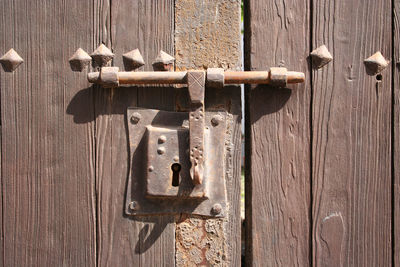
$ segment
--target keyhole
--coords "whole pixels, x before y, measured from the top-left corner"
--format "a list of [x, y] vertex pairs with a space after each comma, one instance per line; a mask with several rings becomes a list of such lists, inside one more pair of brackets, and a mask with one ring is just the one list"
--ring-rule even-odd
[[172, 186], [176, 187], [179, 186], [179, 174], [181, 170], [181, 165], [179, 163], [176, 163], [172, 164], [171, 168], [173, 172], [172, 182]]

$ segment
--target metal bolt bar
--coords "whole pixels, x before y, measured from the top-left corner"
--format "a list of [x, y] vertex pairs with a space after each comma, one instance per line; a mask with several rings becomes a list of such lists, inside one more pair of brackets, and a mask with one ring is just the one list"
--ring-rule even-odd
[[[241, 71], [234, 72], [228, 71], [224, 73], [225, 75], [225, 84], [239, 84], [243, 83], [248, 84], [268, 84], [271, 82], [270, 77], [270, 72], [266, 71]], [[305, 81], [304, 73], [299, 72], [287, 71], [287, 84], [301, 83]]]
[[[187, 71], [175, 72], [153, 71], [155, 72], [118, 72], [117, 75], [119, 84], [187, 84]], [[250, 84], [269, 84], [271, 81], [269, 71], [226, 71], [224, 74], [224, 84], [239, 84], [243, 83]], [[287, 84], [300, 83], [304, 82], [305, 78], [304, 73], [299, 72], [287, 71]], [[92, 83], [103, 84], [103, 81], [101, 81], [99, 72], [88, 73], [88, 81]]]

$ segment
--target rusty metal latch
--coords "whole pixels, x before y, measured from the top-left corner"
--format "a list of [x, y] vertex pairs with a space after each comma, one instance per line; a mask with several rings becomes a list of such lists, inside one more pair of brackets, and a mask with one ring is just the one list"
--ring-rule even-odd
[[[279, 87], [284, 87], [288, 84], [302, 83], [305, 79], [304, 73], [289, 71], [285, 68], [281, 67], [273, 67], [268, 71], [225, 71], [220, 68], [211, 68], [207, 69], [206, 81], [207, 86], [216, 87], [222, 87], [226, 84], [270, 84]], [[88, 81], [92, 83], [100, 84], [106, 87], [116, 87], [120, 85], [149, 84], [188, 84], [188, 71], [170, 72], [162, 71], [146, 72], [120, 72], [118, 67], [102, 67], [100, 72], [94, 72], [88, 73]]]
[[226, 84], [238, 84], [242, 83], [253, 84], [270, 84], [279, 87], [285, 87], [287, 84], [303, 82], [305, 78], [303, 73], [289, 71], [285, 68], [279, 67], [274, 67], [267, 71], [243, 71], [239, 72], [229, 71], [225, 72], [222, 68], [209, 68], [206, 72], [202, 70], [174, 72], [157, 71], [153, 72], [119, 72], [119, 67], [102, 67], [99, 72], [93, 72], [88, 74], [88, 78], [89, 82], [103, 85], [105, 87], [116, 87], [123, 84], [187, 84], [191, 102], [191, 110], [189, 115], [190, 143], [191, 176], [194, 184], [202, 184], [203, 176], [204, 128], [204, 104], [205, 86], [221, 88]]
[[114, 53], [102, 43], [90, 56], [80, 47], [69, 60], [71, 70], [81, 72], [91, 64], [99, 71], [87, 73], [88, 81], [109, 88], [114, 88], [123, 85], [139, 85], [180, 84], [187, 85], [190, 101], [190, 112], [174, 112], [136, 107], [128, 107], [127, 112], [127, 128], [129, 137], [130, 165], [125, 202], [125, 214], [141, 216], [164, 214], [176, 214], [187, 213], [215, 217], [224, 217], [227, 204], [226, 181], [225, 176], [230, 174], [225, 169], [232, 143], [230, 132], [234, 124], [232, 115], [223, 110], [205, 110], [205, 89], [216, 89], [233, 84], [269, 84], [275, 87], [285, 87], [289, 84], [302, 83], [305, 79], [304, 73], [290, 71], [282, 67], [273, 67], [266, 71], [225, 71], [221, 68], [209, 68], [205, 70], [174, 71], [174, 58], [161, 50], [152, 65], [155, 71], [133, 71], [146, 64], [139, 50], [135, 49], [122, 55], [126, 71], [119, 71], [119, 67], [110, 67], [111, 61], [114, 57]]
[[[170, 112], [137, 108], [128, 108], [127, 115], [130, 120], [128, 127], [132, 161], [128, 183], [125, 213], [129, 215], [146, 215], [166, 213], [188, 213], [216, 217], [224, 217], [227, 203], [226, 196], [224, 162], [228, 142], [226, 133], [229, 127], [228, 116], [227, 112], [205, 112], [205, 88], [222, 88], [226, 84], [270, 84], [277, 87], [285, 87], [289, 84], [303, 82], [305, 78], [303, 73], [289, 71], [285, 68], [272, 68], [268, 71], [225, 71], [221, 68], [210, 68], [206, 70], [172, 71], [171, 58], [165, 53], [160, 53], [159, 60], [154, 63], [157, 68], [165, 71], [143, 72], [120, 72], [118, 67], [101, 67], [99, 72], [88, 73], [89, 82], [99, 84], [105, 87], [117, 87], [121, 85], [150, 84], [187, 84], [190, 100], [190, 112]], [[137, 51], [132, 51], [131, 54], [135, 54], [135, 65], [142, 64]], [[216, 168], [214, 162], [221, 161]]]

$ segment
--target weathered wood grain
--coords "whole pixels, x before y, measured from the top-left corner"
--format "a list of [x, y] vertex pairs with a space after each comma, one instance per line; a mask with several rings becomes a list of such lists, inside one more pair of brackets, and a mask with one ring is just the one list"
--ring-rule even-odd
[[312, 40], [313, 48], [325, 44], [333, 55], [333, 61], [319, 70], [313, 70], [312, 80], [313, 88], [312, 113], [312, 158], [313, 202], [312, 209], [313, 225], [312, 229], [313, 265], [318, 266], [390, 266], [392, 262], [391, 219], [391, 78], [391, 66], [382, 72], [382, 81], [377, 80], [377, 76], [368, 76], [363, 60], [380, 50], [386, 58], [391, 59], [391, 0], [374, 1], [322, 0], [313, 2]]
[[[241, 227], [240, 210], [241, 130], [240, 115], [241, 111], [240, 96], [240, 86], [230, 86], [220, 90], [214, 88], [206, 90], [206, 97], [205, 102], [206, 110], [217, 110], [226, 109], [230, 114], [228, 136], [228, 148], [225, 166], [226, 174], [227, 195], [229, 204], [228, 216], [224, 219], [207, 219], [196, 217], [179, 218], [177, 223], [176, 244], [176, 266], [194, 266], [198, 264], [222, 266], [240, 266], [241, 254], [240, 237]], [[240, 67], [240, 1], [210, 0], [205, 1], [185, 0], [175, 0], [175, 47], [176, 69], [180, 70], [195, 69], [205, 69], [209, 67], [218, 67], [237, 71]], [[177, 90], [176, 105], [176, 110], [187, 110], [189, 97], [186, 88]]]
[[393, 51], [394, 53], [392, 57], [393, 63], [395, 67], [393, 70], [393, 102], [393, 136], [392, 138], [393, 142], [393, 172], [393, 186], [392, 190], [393, 208], [392, 224], [394, 233], [393, 247], [393, 262], [394, 266], [400, 266], [400, 168], [399, 164], [400, 160], [400, 72], [399, 74], [400, 66], [400, 20], [399, 22], [400, 14], [400, 0], [395, 0], [393, 3], [393, 35]]
[[[309, 208], [310, 204], [310, 126], [309, 115], [311, 94], [310, 82], [306, 80], [305, 84], [288, 86], [292, 89], [277, 89], [267, 86], [248, 87], [246, 91], [246, 167], [247, 171], [246, 180], [246, 263], [249, 266], [309, 266], [310, 245], [309, 240], [310, 218]], [[245, 70], [266, 70], [270, 67], [283, 66], [291, 70], [304, 72], [309, 78], [309, 72], [307, 60], [310, 40], [309, 1], [269, 1], [247, 0], [245, 4]]]
[[[95, 110], [96, 116], [96, 165], [97, 175], [96, 179], [98, 212], [98, 266], [175, 266], [175, 225], [173, 216], [158, 216], [139, 218], [131, 218], [124, 215], [125, 195], [130, 163], [126, 120], [125, 116], [127, 108], [131, 106], [173, 110], [173, 89], [122, 87], [113, 89], [102, 89], [96, 92]], [[138, 1], [114, 0], [110, 6], [111, 12], [110, 28], [107, 28], [108, 35], [99, 40], [105, 42], [116, 54], [113, 65], [123, 68], [122, 54], [136, 48], [140, 50], [146, 63], [141, 69], [152, 70], [151, 64], [161, 49], [173, 54], [173, 28], [174, 16], [173, 1], [142, 0]]]
[[98, 13], [98, 9], [94, 9], [92, 2], [73, 0], [69, 1], [49, 0], [43, 1], [21, 0], [0, 1], [0, 54], [13, 47], [25, 61], [14, 73], [6, 73], [0, 70], [1, 114], [2, 129], [1, 148], [3, 217], [2, 224], [3, 235], [2, 264], [8, 266], [94, 266], [96, 262], [96, 245], [94, 193], [94, 169], [92, 161], [94, 139], [92, 90], [87, 88], [88, 84], [84, 74], [71, 72], [68, 59], [79, 46], [90, 52], [97, 25], [92, 20]]

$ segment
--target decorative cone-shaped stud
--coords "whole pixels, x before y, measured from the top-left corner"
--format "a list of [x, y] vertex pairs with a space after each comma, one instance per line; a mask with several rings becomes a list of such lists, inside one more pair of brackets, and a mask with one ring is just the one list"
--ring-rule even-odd
[[109, 49], [103, 44], [101, 44], [91, 55], [91, 56], [97, 65], [101, 67], [106, 66], [108, 62], [112, 60], [114, 56], [110, 49]]
[[12, 47], [5, 55], [0, 58], [0, 63], [1, 63], [4, 70], [4, 71], [9, 72], [13, 72], [18, 66], [24, 62], [24, 61]]
[[73, 71], [77, 71], [80, 72], [88, 66], [92, 59], [83, 49], [79, 48], [69, 60], [70, 66]]
[[125, 68], [128, 71], [134, 70], [144, 65], [145, 63], [141, 54], [139, 50], [137, 49], [135, 49], [131, 51], [124, 54], [123, 55], [123, 60]]
[[322, 45], [311, 52], [310, 54], [312, 58], [312, 62], [314, 67], [316, 68], [320, 68], [322, 67], [331, 61], [332, 61], [333, 58], [331, 54], [325, 45]]
[[153, 65], [154, 70], [159, 71], [172, 71], [173, 69], [173, 64], [175, 60], [176, 59], [165, 52], [161, 50], [160, 51], [157, 57], [153, 63], [152, 65]]
[[370, 75], [374, 75], [381, 72], [383, 70], [388, 66], [389, 62], [383, 56], [379, 50], [378, 52], [377, 52], [368, 58], [364, 60], [364, 64], [365, 64], [367, 69], [367, 73]]

